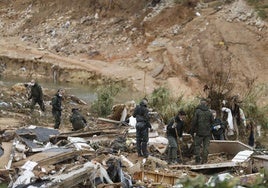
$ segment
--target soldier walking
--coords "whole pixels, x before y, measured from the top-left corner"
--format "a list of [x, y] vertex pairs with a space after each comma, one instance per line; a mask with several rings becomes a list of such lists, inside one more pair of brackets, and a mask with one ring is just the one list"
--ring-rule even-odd
[[31, 87], [30, 96], [29, 95], [28, 100], [31, 100], [32, 99], [30, 107], [32, 113], [34, 111], [34, 107], [36, 103], [38, 103], [40, 107], [40, 108], [43, 112], [45, 111], [45, 107], [43, 99], [43, 92], [41, 87], [35, 80], [31, 80], [30, 84], [28, 85]]
[[64, 92], [64, 90], [63, 89], [59, 89], [55, 95], [52, 99], [52, 113], [55, 121], [54, 128], [55, 129], [59, 129], [60, 124], [61, 122], [62, 106], [62, 96]]

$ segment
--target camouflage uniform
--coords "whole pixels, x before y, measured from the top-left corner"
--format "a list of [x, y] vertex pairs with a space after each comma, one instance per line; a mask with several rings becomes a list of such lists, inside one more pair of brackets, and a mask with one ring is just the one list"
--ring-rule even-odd
[[78, 109], [72, 109], [72, 115], [70, 117], [70, 121], [72, 124], [73, 130], [78, 130], [82, 129], [86, 126], [87, 122], [85, 118], [84, 118], [82, 114], [80, 114]]
[[54, 127], [55, 129], [59, 129], [59, 128], [61, 121], [61, 116], [62, 106], [61, 108], [62, 102], [62, 97], [63, 96], [59, 95], [59, 90], [56, 95], [52, 98], [52, 113], [54, 117], [55, 121]]
[[[172, 118], [169, 122], [167, 127], [167, 131], [168, 147], [168, 162], [171, 163], [175, 163], [177, 162], [178, 150], [178, 140], [179, 138], [183, 139], [182, 138], [184, 123], [179, 117], [178, 114], [176, 117]], [[177, 128], [177, 134], [176, 132], [175, 128], [176, 130]], [[178, 138], [177, 136], [178, 133]], [[182, 160], [181, 158], [180, 160]]]
[[28, 100], [32, 99], [30, 107], [31, 111], [32, 112], [33, 112], [35, 104], [38, 103], [39, 105], [41, 110], [44, 111], [45, 111], [45, 106], [43, 100], [43, 93], [42, 89], [40, 85], [36, 83], [33, 84], [35, 85], [31, 86], [31, 90], [30, 95], [28, 99]]
[[[211, 135], [211, 127], [213, 123], [213, 116], [211, 112], [207, 106], [206, 102], [202, 101], [201, 100], [201, 104], [196, 108], [194, 116], [192, 122], [192, 134], [196, 133], [196, 135], [194, 138], [194, 150], [196, 158], [195, 157], [195, 161], [198, 165], [200, 162], [205, 163], [207, 162], [208, 154], [208, 149], [210, 141]], [[203, 145], [202, 156], [202, 162], [201, 159], [200, 152], [201, 146], [202, 145]]]
[[152, 127], [151, 126], [149, 119], [149, 110], [147, 109], [147, 105], [145, 101], [143, 99], [135, 109], [133, 115], [133, 117], [135, 117], [137, 121], [136, 128], [136, 144], [138, 155], [139, 156], [148, 157], [147, 144], [149, 140], [149, 134], [148, 129]]

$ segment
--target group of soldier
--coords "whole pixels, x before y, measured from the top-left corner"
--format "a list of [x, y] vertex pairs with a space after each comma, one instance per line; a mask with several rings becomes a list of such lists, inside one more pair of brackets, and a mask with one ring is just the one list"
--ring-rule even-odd
[[[223, 121], [217, 117], [216, 111], [209, 109], [208, 101], [205, 99], [201, 99], [200, 104], [196, 107], [191, 123], [191, 129], [190, 134], [192, 135], [194, 148], [195, 164], [202, 164], [207, 163], [208, 157], [208, 150], [209, 144], [211, 139], [224, 140], [225, 138], [225, 130], [229, 124], [225, 121]], [[183, 139], [183, 133], [185, 126], [185, 120], [186, 114], [184, 110], [179, 110], [175, 117], [171, 118], [168, 123], [166, 129], [166, 134], [168, 141], [167, 155], [167, 159], [169, 164], [174, 164], [182, 162], [182, 156], [180, 148], [180, 145], [182, 145]], [[138, 156], [144, 157], [148, 157], [147, 144], [149, 139], [148, 130], [152, 130], [149, 118], [149, 111], [147, 107], [148, 103], [148, 99], [142, 99], [139, 105], [137, 105], [132, 116], [135, 117], [137, 122], [136, 127], [136, 138], [137, 142], [136, 144]], [[180, 153], [180, 157], [178, 157], [178, 153]]]
[[[201, 99], [200, 104], [196, 107], [191, 124], [191, 133], [193, 140], [194, 146], [195, 164], [207, 163], [208, 157], [208, 148], [211, 139], [221, 140], [225, 140], [225, 130], [228, 125], [227, 121], [223, 121], [217, 117], [216, 111], [209, 109], [208, 102], [206, 99]], [[145, 97], [134, 110], [133, 117], [135, 117], [137, 122], [136, 125], [136, 147], [138, 156], [147, 158], [149, 154], [147, 149], [147, 145], [149, 140], [149, 130], [153, 130], [150, 122], [150, 118], [148, 106], [148, 101]], [[184, 110], [179, 110], [175, 117], [174, 117], [168, 122], [166, 131], [168, 142], [168, 163], [171, 164], [177, 163], [182, 161], [181, 150], [179, 159], [178, 157], [178, 150], [183, 141], [183, 132], [185, 125], [185, 120], [186, 114]], [[51, 101], [52, 109], [52, 114], [54, 118], [54, 128], [59, 129], [61, 123], [62, 107], [62, 98], [64, 93], [64, 89], [58, 89], [57, 93], [53, 97]], [[45, 106], [43, 100], [43, 92], [41, 87], [34, 79], [27, 85], [31, 87], [31, 91], [28, 100], [32, 99], [30, 107], [32, 113], [33, 112], [35, 104], [38, 103], [42, 111], [45, 111]], [[73, 130], [77, 130], [82, 129], [87, 126], [87, 121], [80, 112], [78, 108], [72, 108], [72, 113], [69, 119], [72, 124]]]
[[[29, 100], [31, 100], [30, 108], [32, 113], [34, 110], [34, 106], [35, 108], [36, 102], [40, 107], [40, 109], [44, 112], [46, 111], [43, 94], [42, 88], [35, 80], [31, 80], [31, 82], [25, 85], [30, 88], [30, 93], [28, 99]], [[61, 122], [62, 110], [62, 102], [64, 91], [65, 90], [61, 88], [59, 89], [58, 89], [56, 93], [51, 100], [52, 110], [52, 114], [54, 118], [54, 129], [59, 129]], [[82, 129], [87, 126], [87, 122], [83, 115], [80, 113], [78, 108], [72, 108], [72, 113], [69, 119], [72, 125], [73, 129], [73, 130], [77, 130]]]

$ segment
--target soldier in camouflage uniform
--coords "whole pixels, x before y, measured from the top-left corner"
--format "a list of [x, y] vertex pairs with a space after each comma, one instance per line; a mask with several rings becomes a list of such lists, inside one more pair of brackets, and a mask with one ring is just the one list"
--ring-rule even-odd
[[64, 90], [63, 89], [59, 89], [55, 95], [52, 99], [52, 112], [55, 122], [54, 127], [55, 129], [59, 129], [59, 128], [61, 121], [62, 104], [62, 96], [64, 92]]
[[86, 120], [82, 114], [80, 114], [79, 109], [75, 108], [73, 108], [72, 111], [72, 115], [70, 117], [70, 121], [72, 124], [73, 130], [78, 130], [82, 129], [87, 125], [87, 121]]
[[[186, 114], [184, 111], [180, 110], [177, 115], [170, 120], [167, 126], [167, 130], [168, 148], [168, 163], [171, 164], [177, 163], [178, 155], [178, 144], [181, 144], [183, 140], [182, 135], [183, 135], [184, 123], [184, 119], [186, 115]], [[179, 160], [182, 161], [182, 159]], [[177, 142], [179, 141], [180, 143]]]
[[35, 80], [31, 80], [30, 84], [28, 85], [31, 86], [31, 90], [30, 95], [28, 98], [28, 100], [32, 99], [30, 107], [32, 113], [34, 111], [34, 107], [36, 103], [38, 103], [40, 107], [40, 108], [44, 113], [45, 109], [45, 106], [43, 100], [43, 92], [41, 87]]
[[143, 157], [147, 158], [148, 157], [147, 144], [149, 140], [149, 134], [148, 130], [150, 127], [150, 129], [152, 128], [150, 122], [149, 111], [147, 107], [148, 103], [148, 101], [147, 99], [143, 99], [140, 103], [140, 104], [136, 106], [135, 111], [134, 109], [133, 117], [135, 117], [137, 121], [136, 128], [136, 144], [138, 155], [139, 157]]
[[[211, 135], [211, 128], [214, 119], [212, 114], [208, 107], [207, 101], [204, 99], [202, 99], [196, 109], [195, 112], [194, 116], [192, 120], [192, 134], [194, 137], [194, 146], [195, 160], [196, 164], [205, 163], [207, 163], [208, 153], [208, 149], [210, 141]], [[201, 155], [200, 153], [201, 145], [203, 146], [202, 151], [202, 162], [201, 159]]]

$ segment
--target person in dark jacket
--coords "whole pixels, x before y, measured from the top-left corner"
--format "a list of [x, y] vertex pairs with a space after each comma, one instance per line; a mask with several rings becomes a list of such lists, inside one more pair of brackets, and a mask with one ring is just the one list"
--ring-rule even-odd
[[72, 115], [70, 117], [70, 121], [72, 124], [73, 130], [79, 130], [84, 128], [85, 126], [86, 128], [87, 122], [83, 115], [80, 113], [78, 108], [73, 108], [72, 111]]
[[255, 123], [252, 119], [247, 126], [248, 132], [249, 130], [248, 144], [249, 146], [254, 147], [255, 143], [255, 138], [254, 134], [255, 128]]
[[62, 96], [64, 92], [64, 90], [63, 89], [59, 89], [55, 95], [52, 99], [52, 113], [55, 121], [54, 128], [55, 129], [59, 129], [59, 128], [61, 121], [62, 104]]
[[[183, 140], [182, 137], [184, 126], [184, 121], [186, 114], [184, 111], [180, 110], [177, 115], [170, 120], [167, 126], [167, 130], [168, 148], [168, 162], [169, 164], [173, 164], [178, 162], [178, 145], [178, 140], [181, 144]], [[182, 159], [179, 160], [182, 161]]]
[[36, 103], [38, 103], [40, 107], [40, 108], [43, 112], [45, 111], [45, 107], [43, 99], [43, 92], [41, 87], [35, 80], [31, 80], [30, 84], [28, 85], [31, 87], [30, 96], [29, 95], [28, 100], [32, 99], [30, 107], [32, 113], [34, 111], [34, 107]]
[[[196, 164], [205, 163], [207, 162], [208, 154], [208, 149], [210, 141], [211, 135], [211, 127], [214, 121], [213, 116], [211, 112], [208, 107], [207, 101], [204, 99], [202, 99], [196, 109], [192, 120], [192, 134], [194, 138], [194, 146], [195, 160]], [[201, 152], [200, 154], [201, 145], [203, 145], [202, 152], [202, 162], [201, 159]]]
[[148, 129], [150, 129], [152, 128], [150, 122], [149, 111], [147, 107], [148, 103], [148, 101], [145, 97], [140, 103], [134, 110], [133, 117], [135, 117], [137, 122], [136, 125], [136, 144], [137, 152], [139, 157], [143, 157], [147, 158], [148, 157], [147, 144], [149, 140], [149, 134]]
[[214, 120], [211, 129], [212, 127], [212, 139], [217, 140], [225, 140], [225, 130], [227, 126], [228, 123], [225, 121], [220, 120], [222, 119], [217, 118], [217, 114], [215, 110], [211, 110]]

